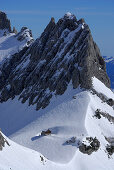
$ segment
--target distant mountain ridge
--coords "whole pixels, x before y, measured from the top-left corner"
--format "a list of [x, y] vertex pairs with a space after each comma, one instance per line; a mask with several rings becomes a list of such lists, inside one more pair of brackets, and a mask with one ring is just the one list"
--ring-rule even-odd
[[106, 63], [106, 67], [107, 73], [110, 79], [111, 83], [111, 88], [114, 89], [114, 57], [113, 56], [109, 57], [107, 56], [103, 56], [105, 60]]

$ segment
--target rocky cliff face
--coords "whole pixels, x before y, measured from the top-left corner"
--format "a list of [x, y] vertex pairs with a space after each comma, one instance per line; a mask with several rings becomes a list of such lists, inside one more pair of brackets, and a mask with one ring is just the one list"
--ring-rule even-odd
[[9, 32], [11, 32], [11, 27], [10, 20], [7, 19], [7, 15], [3, 12], [0, 11], [0, 29], [8, 29]]
[[36, 104], [36, 109], [44, 108], [48, 105], [53, 94], [58, 95], [62, 95], [67, 88], [69, 82], [72, 82], [73, 88], [77, 88], [79, 85], [83, 88], [89, 89], [92, 87], [92, 83], [91, 78], [94, 76], [103, 82], [106, 86], [110, 87], [110, 83], [106, 72], [106, 68], [105, 63], [101, 55], [98, 47], [93, 40], [90, 30], [88, 26], [83, 19], [77, 20], [75, 16], [67, 12], [56, 24], [53, 17], [41, 35], [29, 48], [25, 47], [23, 50], [16, 54], [14, 54], [10, 60], [6, 60], [1, 67], [0, 74], [0, 87], [1, 93], [0, 98], [0, 102], [3, 102], [11, 98], [13, 99], [17, 94], [24, 104], [25, 100], [29, 100], [29, 105], [33, 105]]

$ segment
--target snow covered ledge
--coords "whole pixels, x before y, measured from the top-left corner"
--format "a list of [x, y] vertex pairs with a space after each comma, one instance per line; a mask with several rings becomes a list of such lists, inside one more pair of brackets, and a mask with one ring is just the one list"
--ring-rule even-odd
[[99, 80], [95, 77], [93, 77], [92, 80], [93, 89], [99, 93], [101, 93], [108, 98], [112, 98], [114, 101], [114, 93], [108, 88]]

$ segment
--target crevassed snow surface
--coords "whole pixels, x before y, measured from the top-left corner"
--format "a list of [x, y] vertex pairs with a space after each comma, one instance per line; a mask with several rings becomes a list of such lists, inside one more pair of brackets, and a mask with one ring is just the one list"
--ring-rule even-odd
[[[27, 103], [25, 104], [20, 104], [16, 97], [14, 100], [6, 102], [7, 103], [0, 104], [0, 113], [2, 116], [6, 114], [6, 119], [9, 113], [11, 114], [8, 118], [10, 123], [9, 127], [10, 129], [11, 124], [14, 130], [10, 138], [16, 142], [24, 146], [31, 148], [36, 151], [30, 150], [11, 142], [9, 149], [5, 148], [0, 153], [0, 169], [6, 170], [10, 167], [13, 169], [17, 166], [16, 170], [20, 170], [24, 169], [31, 170], [34, 168], [29, 169], [29, 162], [27, 165], [27, 158], [31, 163], [35, 169], [44, 170], [42, 169], [51, 170], [76, 170], [92, 170], [90, 169], [97, 170], [106, 170], [108, 169], [113, 170], [114, 164], [114, 154], [109, 160], [106, 150], [106, 146], [108, 143], [105, 139], [105, 137], [114, 137], [114, 124], [110, 123], [106, 118], [96, 119], [94, 116], [96, 108], [106, 112], [113, 116], [114, 116], [114, 109], [105, 103], [104, 103], [96, 96], [87, 91], [83, 91], [79, 88], [74, 90], [70, 84], [67, 90], [64, 95], [60, 96], [53, 97], [51, 102], [49, 106], [45, 109], [39, 111], [35, 111], [34, 108], [27, 107]], [[74, 136], [77, 140], [84, 141], [86, 136], [90, 136], [98, 138], [101, 144], [100, 149], [90, 155], [83, 154], [78, 150], [77, 143], [75, 143], [72, 145], [68, 145], [64, 142]], [[95, 89], [99, 92], [103, 93], [105, 90], [105, 94], [109, 99], [109, 94], [112, 98], [114, 95], [112, 91], [111, 91], [103, 84], [97, 79], [93, 77], [93, 85]], [[48, 136], [39, 136], [42, 130], [46, 130], [49, 128], [52, 132], [52, 134]], [[40, 162], [40, 156], [39, 152], [47, 158], [44, 164]], [[0, 119], [0, 126], [3, 120], [4, 120], [2, 130], [7, 124], [5, 119]], [[16, 115], [21, 114], [19, 115], [16, 121], [16, 116], [14, 118], [14, 110]], [[9, 129], [6, 129], [5, 128], [5, 133], [9, 133]], [[12, 160], [16, 153], [16, 161]], [[102, 89], [97, 88], [98, 84]], [[23, 122], [23, 126], [20, 125], [21, 121]], [[27, 123], [27, 113], [29, 120]], [[18, 129], [14, 128], [18, 126]], [[21, 152], [23, 156], [21, 157]], [[31, 155], [31, 157], [28, 156]], [[32, 160], [35, 159], [35, 161]]]

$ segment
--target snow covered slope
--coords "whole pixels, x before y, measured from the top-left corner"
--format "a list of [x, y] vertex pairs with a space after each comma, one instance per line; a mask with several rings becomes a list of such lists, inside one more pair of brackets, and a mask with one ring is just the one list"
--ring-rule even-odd
[[[54, 18], [51, 18], [51, 20], [39, 38], [33, 43], [31, 32], [25, 27], [16, 35], [10, 32], [1, 32], [1, 51], [2, 61], [0, 65], [0, 126], [3, 133], [11, 139], [4, 137], [0, 134], [0, 170], [5, 170], [9, 169], [16, 170], [69, 170], [92, 170], [106, 170], [108, 169], [113, 170], [114, 164], [114, 93], [107, 87], [110, 87], [110, 82], [106, 72], [106, 66], [99, 49], [92, 37], [89, 27], [83, 19], [78, 20], [73, 14], [67, 12], [56, 24]], [[10, 22], [2, 17], [3, 21], [1, 28], [6, 28], [4, 24]], [[4, 138], [9, 142], [10, 146], [8, 144]]]
[[[5, 58], [7, 58], [23, 49], [25, 46], [29, 46], [33, 41], [32, 35], [30, 33], [32, 32], [27, 28], [22, 29], [24, 28], [22, 28], [20, 32], [17, 34], [9, 32], [7, 29], [1, 30], [0, 31], [0, 62]], [[5, 36], [4, 34], [5, 32]]]
[[0, 170], [46, 170], [50, 170], [50, 167], [53, 170], [58, 169], [65, 169], [63, 165], [63, 168], [59, 165], [56, 168], [56, 164], [55, 164], [47, 159], [41, 154], [32, 150], [29, 149], [21, 146], [15, 143], [7, 138], [2, 134], [6, 140], [7, 140], [10, 145], [9, 147], [6, 143], [2, 151], [0, 151]]
[[104, 56], [105, 61], [106, 63], [106, 67], [107, 73], [110, 79], [111, 83], [111, 87], [114, 91], [114, 57], [112, 57]]
[[[0, 104], [0, 108], [2, 108], [2, 112], [1, 116], [6, 114], [6, 119], [8, 115], [9, 122], [9, 128], [11, 127], [15, 130], [10, 137], [13, 140], [18, 143], [36, 151], [30, 150], [18, 145], [10, 140], [11, 146], [4, 147], [0, 154], [0, 168], [4, 170], [16, 168], [17, 170], [26, 169], [30, 170], [35, 169], [45, 170], [55, 169], [59, 170], [63, 169], [68, 170], [76, 170], [74, 169], [80, 170], [84, 169], [89, 170], [94, 169], [101, 170], [106, 170], [108, 169], [113, 170], [114, 164], [114, 155], [109, 155], [106, 148], [109, 143], [106, 139], [114, 137], [114, 122], [111, 121], [114, 120], [114, 112], [113, 107], [109, 106], [107, 103], [102, 101], [98, 96], [91, 91], [84, 91], [79, 88], [77, 89], [72, 89], [71, 83], [64, 95], [52, 98], [51, 104], [46, 108], [37, 112], [33, 109], [29, 109], [29, 113], [28, 110], [27, 103], [23, 104], [14, 103], [18, 100], [16, 98], [12, 101], [8, 101], [3, 104], [4, 105]], [[83, 143], [83, 142], [87, 145], [89, 145], [87, 137], [95, 137], [99, 140], [100, 144], [100, 148], [95, 152], [90, 155], [80, 152], [79, 148], [79, 144]], [[97, 91], [100, 94], [105, 94], [105, 97], [114, 99], [114, 95], [113, 92], [97, 79], [94, 76], [93, 81], [93, 89]], [[29, 120], [31, 116], [31, 122], [23, 128], [17, 131], [15, 128], [19, 122], [24, 121], [28, 121], [22, 116], [28, 114]], [[110, 121], [107, 117], [102, 114], [100, 120], [95, 114], [97, 109], [99, 109], [101, 113], [106, 113], [113, 117]], [[45, 136], [41, 136], [41, 131], [51, 129], [51, 135]], [[17, 117], [18, 122], [14, 116], [9, 115], [8, 111], [17, 115], [20, 113], [20, 119]], [[4, 130], [7, 125], [7, 121], [4, 117], [4, 123], [0, 122], [3, 127]], [[68, 143], [65, 141], [71, 140], [74, 136], [75, 142]], [[42, 154], [46, 157], [42, 163], [41, 159], [40, 154]], [[12, 129], [7, 128], [6, 133]], [[33, 114], [36, 117], [33, 121]], [[15, 162], [13, 160], [16, 154]], [[8, 106], [9, 102], [10, 102], [9, 109]]]

